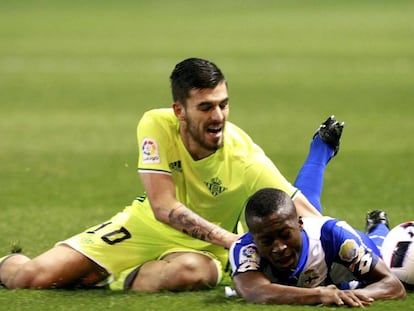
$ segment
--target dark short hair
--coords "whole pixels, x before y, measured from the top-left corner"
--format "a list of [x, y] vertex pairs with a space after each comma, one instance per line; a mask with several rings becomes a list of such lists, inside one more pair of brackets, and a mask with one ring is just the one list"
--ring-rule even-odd
[[221, 82], [225, 80], [224, 76], [219, 68], [212, 62], [204, 59], [196, 58], [189, 58], [182, 61], [176, 65], [170, 77], [172, 94], [174, 102], [178, 101], [183, 104], [189, 97], [190, 91], [193, 89], [199, 89], [214, 88]]
[[247, 225], [249, 229], [254, 225], [253, 222], [255, 217], [264, 218], [270, 215], [279, 211], [279, 209], [289, 207], [287, 208], [292, 208], [295, 213], [295, 210], [292, 199], [283, 191], [275, 188], [264, 188], [259, 190], [250, 197], [247, 202], [245, 212], [245, 217]]

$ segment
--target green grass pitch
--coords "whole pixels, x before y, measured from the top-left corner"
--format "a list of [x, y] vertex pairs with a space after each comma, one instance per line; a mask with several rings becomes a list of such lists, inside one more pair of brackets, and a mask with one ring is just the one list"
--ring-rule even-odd
[[[104, 220], [130, 203], [142, 190], [136, 171], [137, 151], [135, 132], [138, 119], [149, 108], [171, 106], [168, 77], [176, 62], [191, 56], [203, 57], [215, 61], [223, 70], [229, 82], [231, 109], [230, 119], [242, 127], [261, 145], [283, 173], [292, 182], [305, 157], [312, 134], [318, 124], [332, 113], [346, 124], [339, 155], [328, 165], [322, 201], [325, 213], [345, 220], [363, 230], [365, 213], [374, 208], [387, 210], [392, 226], [414, 217], [414, 139], [414, 1], [327, 1], [267, 1], [263, 0], [195, 1], [78, 1], [18, 1], [2, 0], [0, 4], [0, 255], [8, 253], [12, 241], [19, 241], [27, 255], [34, 256], [50, 247], [56, 242]], [[236, 298], [226, 299], [221, 285], [215, 290], [193, 293], [162, 293], [153, 295], [100, 290], [80, 291], [62, 291], [0, 290], [0, 309], [9, 310], [283, 310], [303, 310], [315, 307], [259, 306], [247, 304]], [[413, 310], [414, 294], [403, 301], [375, 302], [373, 310]]]

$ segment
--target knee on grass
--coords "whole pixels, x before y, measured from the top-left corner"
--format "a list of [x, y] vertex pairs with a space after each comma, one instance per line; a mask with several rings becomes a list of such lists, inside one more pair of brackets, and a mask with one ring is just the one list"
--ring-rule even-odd
[[174, 289], [174, 283], [176, 286], [176, 290], [200, 290], [214, 287], [217, 283], [217, 279], [218, 275], [216, 266], [212, 260], [206, 256], [197, 254], [187, 254], [175, 262], [171, 262], [175, 269], [171, 269], [170, 277], [173, 281], [171, 285], [173, 291]]
[[32, 262], [28, 257], [20, 254], [9, 258], [2, 264], [0, 272], [1, 280], [6, 287], [10, 289], [17, 289], [30, 288], [37, 289], [57, 287], [50, 279], [46, 271]]
[[176, 253], [159, 260], [151, 261], [144, 264], [140, 267], [138, 274], [133, 282], [131, 289], [136, 291], [153, 292], [164, 290], [176, 291], [193, 290], [200, 290], [213, 287], [217, 284], [218, 272], [215, 263], [208, 257], [200, 254], [184, 253], [180, 254]]

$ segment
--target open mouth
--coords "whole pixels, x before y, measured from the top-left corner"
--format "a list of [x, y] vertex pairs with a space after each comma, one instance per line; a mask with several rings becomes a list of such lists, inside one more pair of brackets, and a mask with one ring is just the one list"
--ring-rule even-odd
[[281, 268], [286, 269], [290, 268], [294, 263], [294, 257], [292, 256], [283, 256], [285, 257], [278, 258], [273, 260], [275, 264]]
[[222, 126], [211, 126], [207, 128], [207, 130], [208, 132], [217, 133], [221, 131], [222, 131]]
[[212, 135], [217, 136], [221, 135], [223, 128], [221, 127], [209, 127], [208, 129], [207, 127], [207, 132]]

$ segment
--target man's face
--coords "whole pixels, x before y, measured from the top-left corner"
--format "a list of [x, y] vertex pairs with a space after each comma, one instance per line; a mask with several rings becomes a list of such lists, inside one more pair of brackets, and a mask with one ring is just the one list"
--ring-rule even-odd
[[208, 156], [223, 146], [223, 133], [225, 125], [229, 112], [228, 95], [226, 83], [222, 82], [213, 89], [194, 89], [190, 91], [190, 95], [184, 106], [176, 103], [174, 105], [175, 112], [180, 121], [180, 132], [185, 145], [192, 156], [196, 159], [200, 159]]
[[257, 221], [255, 227], [252, 231], [252, 235], [260, 254], [268, 260], [277, 270], [289, 272], [295, 269], [299, 261], [301, 248], [302, 247], [301, 226], [298, 219], [294, 216], [283, 214], [283, 210], [279, 212]]

